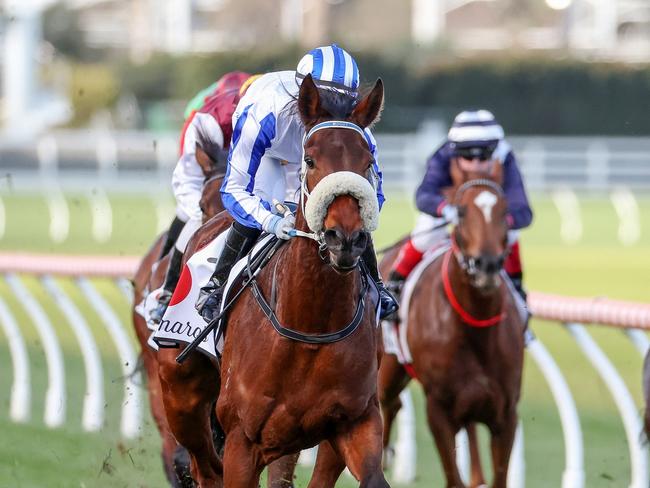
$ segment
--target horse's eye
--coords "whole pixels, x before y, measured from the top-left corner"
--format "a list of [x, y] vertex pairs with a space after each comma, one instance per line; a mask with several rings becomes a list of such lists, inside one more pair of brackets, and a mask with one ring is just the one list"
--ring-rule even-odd
[[314, 166], [314, 159], [309, 156], [305, 156], [304, 159], [305, 164], [310, 168], [313, 168]]
[[458, 209], [458, 216], [459, 218], [463, 218], [466, 216], [467, 208], [464, 206], [459, 206]]
[[368, 169], [372, 168], [375, 162], [375, 160], [374, 159], [370, 159], [368, 163], [368, 167], [367, 167]]

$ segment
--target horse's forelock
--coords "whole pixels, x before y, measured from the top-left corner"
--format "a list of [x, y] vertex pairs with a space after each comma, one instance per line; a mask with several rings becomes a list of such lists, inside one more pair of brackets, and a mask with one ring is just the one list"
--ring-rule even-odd
[[321, 106], [335, 119], [345, 120], [350, 116], [358, 100], [355, 96], [345, 93], [332, 90], [320, 89], [319, 92]]

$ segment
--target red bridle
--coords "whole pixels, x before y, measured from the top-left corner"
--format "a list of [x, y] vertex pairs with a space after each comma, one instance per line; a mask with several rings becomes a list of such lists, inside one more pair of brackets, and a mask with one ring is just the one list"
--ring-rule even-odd
[[473, 316], [463, 308], [457, 299], [452, 288], [449, 273], [449, 262], [451, 257], [458, 249], [455, 239], [452, 238], [452, 248], [446, 252], [443, 257], [442, 270], [442, 274], [443, 286], [447, 299], [454, 310], [460, 317], [463, 322], [473, 327], [483, 328], [499, 324], [505, 317], [502, 305], [502, 310], [496, 315], [487, 319], [479, 319]]

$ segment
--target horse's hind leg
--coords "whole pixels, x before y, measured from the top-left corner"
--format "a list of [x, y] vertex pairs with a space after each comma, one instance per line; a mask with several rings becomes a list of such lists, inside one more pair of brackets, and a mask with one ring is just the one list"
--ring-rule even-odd
[[[382, 359], [378, 377], [378, 394], [381, 407], [383, 422], [383, 438], [384, 456], [388, 458], [391, 430], [393, 422], [402, 405], [399, 395], [409, 382], [410, 378], [403, 366], [399, 362], [396, 355], [389, 354], [385, 354]], [[389, 458], [384, 460], [385, 467], [390, 462]]]
[[179, 349], [161, 349], [158, 354], [160, 378], [164, 404], [168, 424], [176, 440], [188, 450], [190, 456], [192, 476], [201, 488], [221, 487], [223, 469], [213, 443], [210, 417], [219, 388], [219, 378], [217, 370], [207, 357], [197, 353], [190, 355], [183, 365], [176, 364], [175, 358]]
[[333, 488], [341, 473], [345, 468], [345, 463], [329, 441], [325, 441], [319, 444], [317, 456], [313, 474], [309, 484], [307, 488]]
[[464, 488], [465, 486], [461, 478], [456, 461], [456, 454], [455, 435], [458, 429], [454, 426], [446, 413], [430, 393], [427, 393], [427, 419], [435, 441], [441, 460], [447, 481], [447, 488]]
[[466, 426], [467, 436], [468, 434], [469, 447], [471, 463], [471, 477], [470, 486], [474, 488], [486, 487], [482, 466], [481, 463], [477, 437], [476, 424], [472, 423]]
[[506, 488], [507, 480], [508, 467], [516, 430], [517, 426], [517, 416], [514, 408], [507, 414], [503, 423], [498, 429], [491, 427], [491, 447], [494, 476], [494, 480], [492, 486], [495, 488]]
[[293, 478], [295, 467], [298, 461], [299, 453], [284, 456], [270, 464], [268, 468], [268, 482], [267, 484], [268, 488], [293, 488]]

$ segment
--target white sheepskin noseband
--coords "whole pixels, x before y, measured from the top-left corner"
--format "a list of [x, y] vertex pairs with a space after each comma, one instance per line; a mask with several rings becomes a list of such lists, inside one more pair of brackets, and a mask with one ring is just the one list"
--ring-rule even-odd
[[322, 231], [324, 222], [329, 206], [336, 197], [342, 195], [349, 195], [358, 200], [363, 224], [364, 231], [371, 232], [377, 229], [379, 217], [379, 207], [375, 190], [367, 179], [355, 173], [348, 171], [340, 171], [328, 175], [318, 182], [309, 195], [304, 210], [307, 223], [312, 232], [318, 233]]

